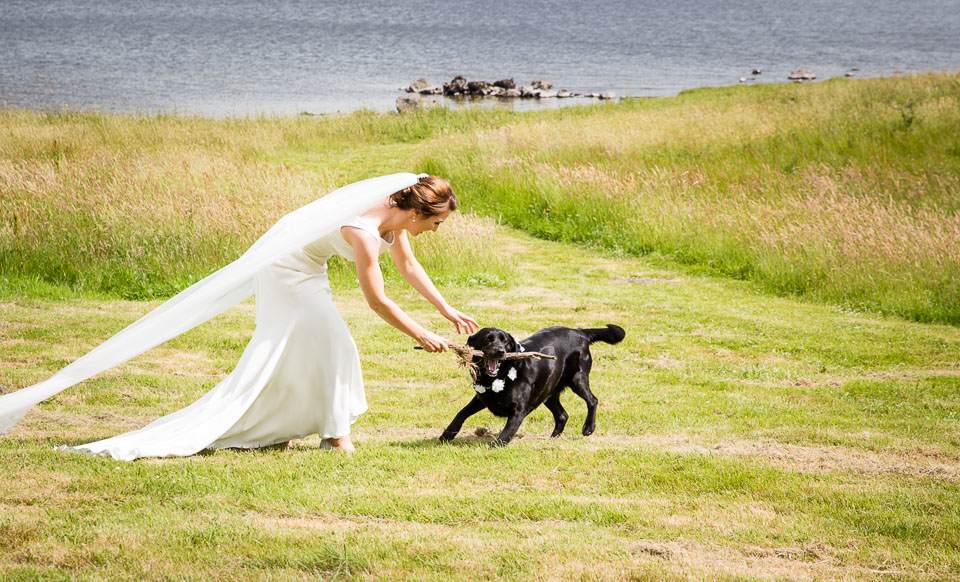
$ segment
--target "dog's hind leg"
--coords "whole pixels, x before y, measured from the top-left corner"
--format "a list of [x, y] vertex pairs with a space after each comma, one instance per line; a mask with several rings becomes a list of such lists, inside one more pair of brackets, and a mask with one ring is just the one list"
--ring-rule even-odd
[[563, 431], [568, 418], [568, 414], [560, 403], [559, 393], [556, 393], [547, 398], [544, 402], [544, 404], [553, 414], [555, 422], [555, 427], [550, 437], [558, 437]]
[[582, 429], [582, 434], [587, 437], [595, 431], [595, 419], [598, 400], [590, 390], [588, 373], [580, 369], [573, 377], [569, 386], [574, 393], [583, 398], [587, 405], [587, 417]]
[[472, 400], [462, 409], [458, 413], [448, 427], [444, 431], [439, 438], [440, 441], [448, 441], [453, 439], [458, 433], [462, 427], [463, 422], [471, 416], [485, 409], [486, 405], [482, 402], [478, 396], [474, 396]]

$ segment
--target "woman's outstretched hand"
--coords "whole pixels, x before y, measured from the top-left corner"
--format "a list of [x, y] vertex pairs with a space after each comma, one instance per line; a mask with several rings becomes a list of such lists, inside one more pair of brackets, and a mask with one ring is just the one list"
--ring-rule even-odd
[[472, 333], [478, 329], [479, 327], [478, 323], [471, 317], [453, 308], [448, 306], [445, 310], [441, 310], [441, 314], [455, 325], [458, 334], [461, 333]]
[[417, 340], [425, 352], [438, 352], [447, 351], [448, 347], [448, 340], [434, 333], [427, 331], [425, 331], [423, 335], [417, 338]]

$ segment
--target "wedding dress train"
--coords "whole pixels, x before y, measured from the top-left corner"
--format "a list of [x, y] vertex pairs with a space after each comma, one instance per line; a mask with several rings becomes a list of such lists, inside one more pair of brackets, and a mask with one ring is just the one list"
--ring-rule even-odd
[[[327, 438], [347, 436], [351, 424], [367, 409], [358, 352], [349, 330], [333, 304], [325, 262], [335, 253], [353, 261], [353, 250], [338, 230], [269, 266], [256, 280], [256, 328], [234, 371], [195, 403], [159, 419], [144, 428], [95, 442], [64, 449], [109, 455], [118, 460], [152, 457], [191, 455], [208, 448], [256, 448], [314, 434]], [[344, 224], [361, 229], [379, 240], [382, 254], [393, 242], [379, 236], [375, 223], [360, 217]]]

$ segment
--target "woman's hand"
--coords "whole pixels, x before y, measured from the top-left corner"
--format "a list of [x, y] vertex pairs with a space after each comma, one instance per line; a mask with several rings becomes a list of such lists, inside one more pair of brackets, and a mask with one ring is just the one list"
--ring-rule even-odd
[[461, 333], [472, 333], [480, 327], [477, 322], [471, 317], [447, 305], [444, 309], [440, 310], [441, 314], [455, 325], [458, 334]]
[[424, 350], [428, 352], [438, 352], [447, 351], [448, 347], [448, 341], [444, 338], [434, 333], [425, 330], [422, 335], [416, 338]]

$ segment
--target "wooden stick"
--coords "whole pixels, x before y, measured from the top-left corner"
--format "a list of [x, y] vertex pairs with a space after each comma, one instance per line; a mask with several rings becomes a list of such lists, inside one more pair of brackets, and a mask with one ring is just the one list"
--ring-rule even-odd
[[[500, 359], [505, 360], [538, 359], [557, 359], [552, 355], [545, 354], [538, 352], [508, 352]], [[474, 349], [469, 346], [451, 343], [448, 343], [448, 347], [466, 361], [473, 357], [484, 357], [483, 352]], [[424, 349], [420, 346], [416, 346], [415, 349]]]

